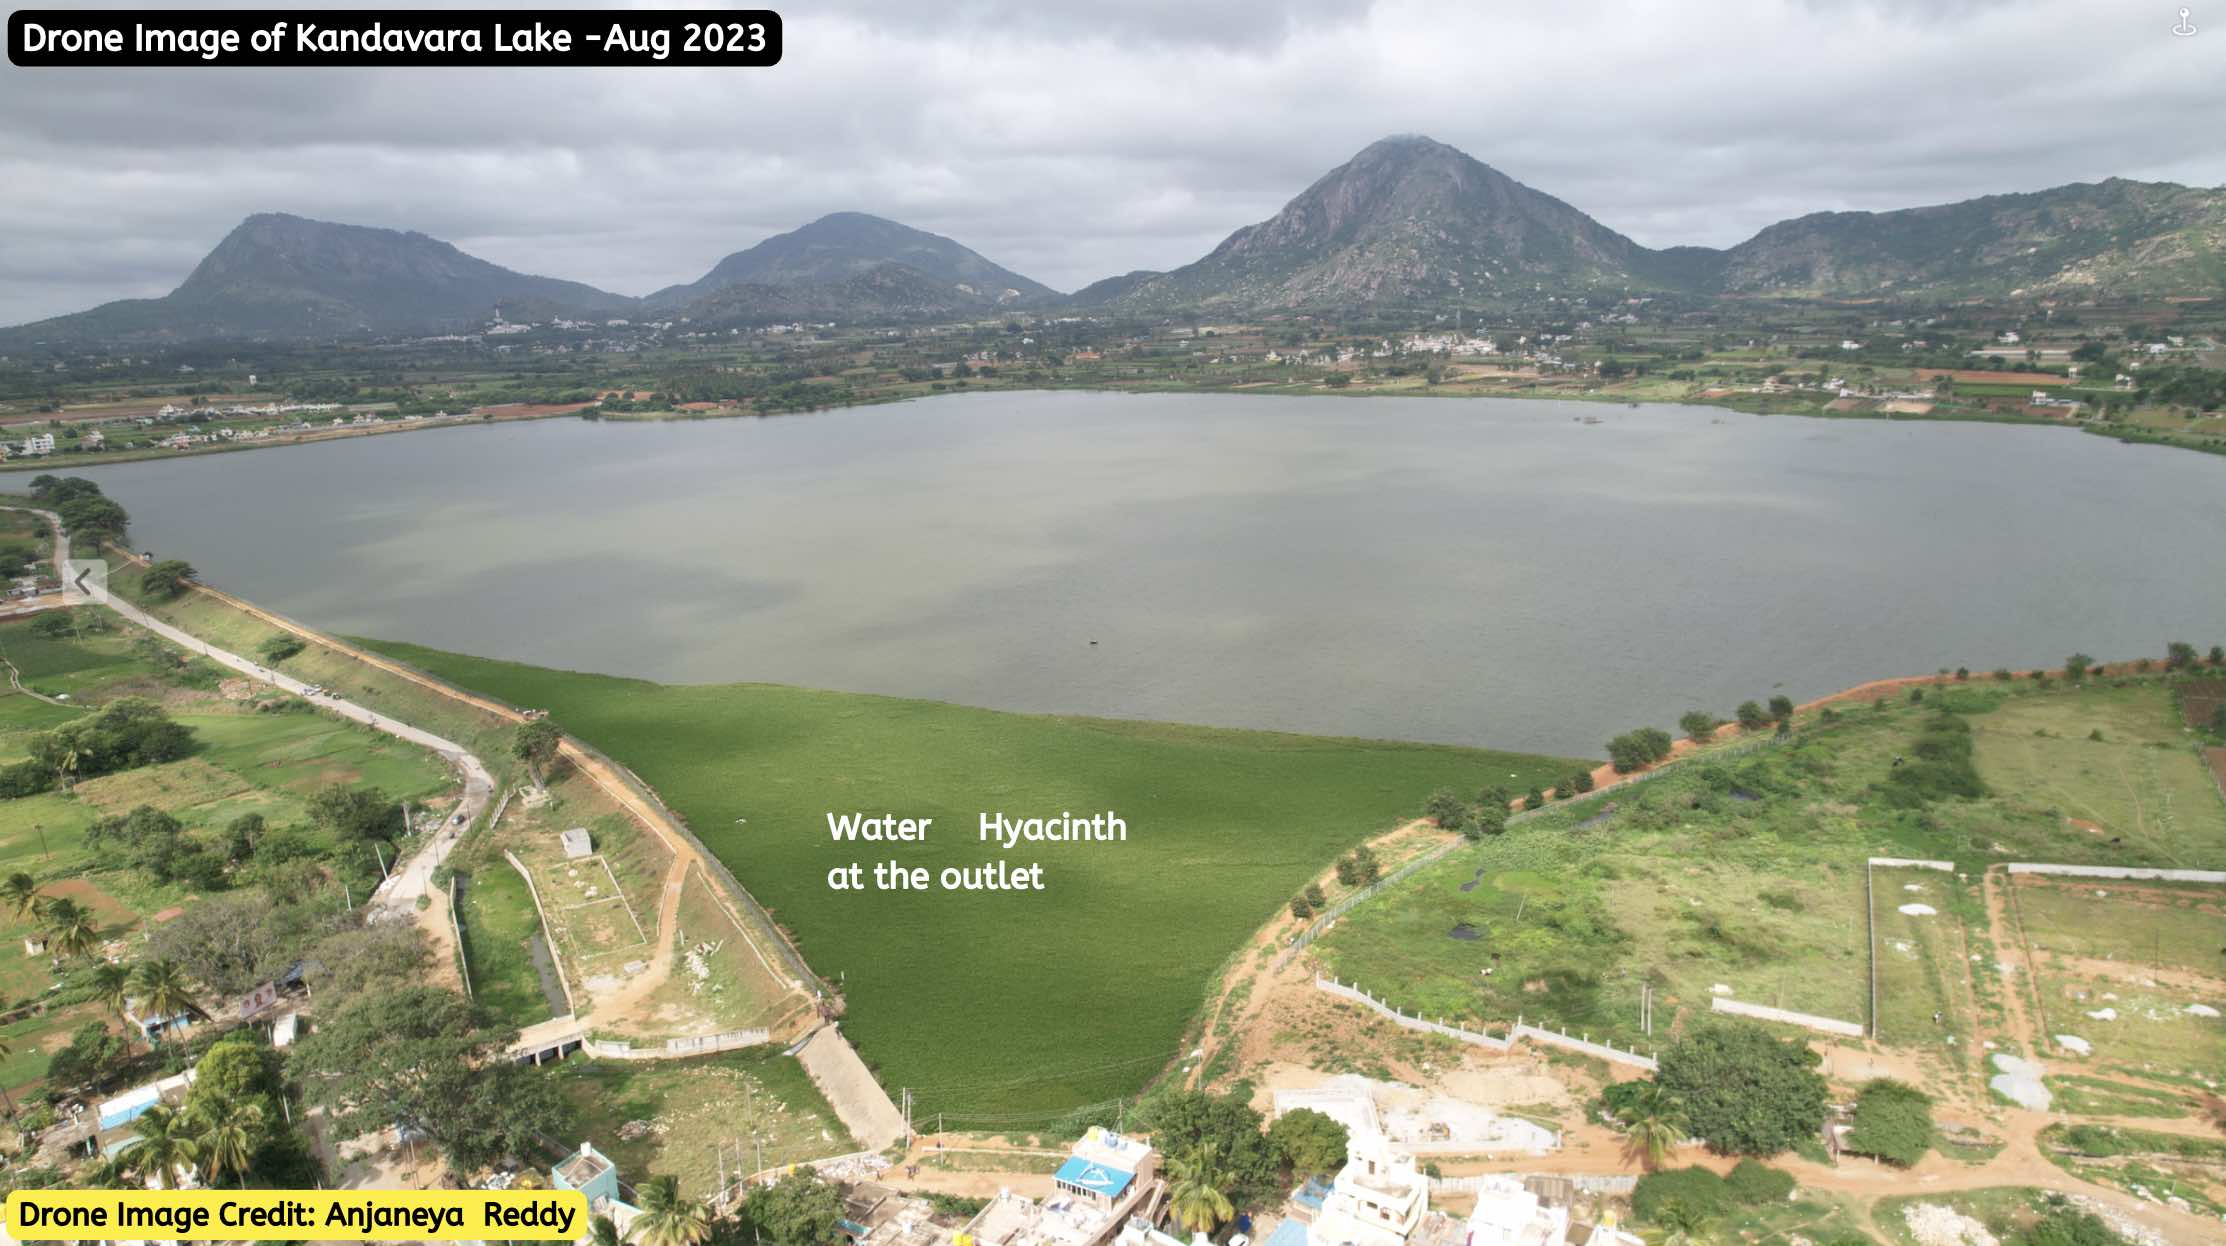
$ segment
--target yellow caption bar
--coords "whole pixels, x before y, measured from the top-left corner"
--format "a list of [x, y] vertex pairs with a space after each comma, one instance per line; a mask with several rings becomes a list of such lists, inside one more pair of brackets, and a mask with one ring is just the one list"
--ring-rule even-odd
[[576, 1191], [299, 1191], [245, 1190], [145, 1191], [15, 1191], [6, 1197], [5, 1222], [8, 1233], [20, 1241], [78, 1241], [104, 1239], [417, 1241], [422, 1240], [576, 1240], [588, 1232], [589, 1211], [584, 1195]]

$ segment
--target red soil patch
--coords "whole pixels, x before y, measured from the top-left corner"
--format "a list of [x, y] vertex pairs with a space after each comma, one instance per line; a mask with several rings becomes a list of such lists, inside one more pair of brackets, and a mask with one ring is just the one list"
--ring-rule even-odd
[[60, 881], [43, 888], [48, 895], [60, 898], [68, 898], [90, 909], [105, 932], [130, 925], [137, 920], [137, 915], [120, 901], [82, 878], [73, 878]]
[[183, 915], [185, 911], [183, 907], [173, 906], [162, 910], [152, 915], [151, 920], [158, 923], [166, 923]]

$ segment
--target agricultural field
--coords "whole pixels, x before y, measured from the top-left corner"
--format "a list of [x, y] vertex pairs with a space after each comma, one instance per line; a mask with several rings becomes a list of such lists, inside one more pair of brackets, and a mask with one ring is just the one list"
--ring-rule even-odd
[[[1712, 994], [1870, 1024], [1863, 863], [1871, 855], [1950, 861], [1957, 872], [1882, 870], [1877, 877], [1882, 1040], [1923, 1051], [1951, 1070], [1972, 1064], [1969, 1041], [1982, 1023], [1999, 1018], [2005, 993], [1977, 883], [1987, 864], [2013, 860], [2167, 866], [2226, 859], [2226, 808], [2206, 785], [2161, 681], [1946, 681], [1918, 692], [1801, 716], [1792, 740], [1725, 745], [1642, 783], [1593, 794], [1518, 820], [1506, 835], [1455, 853], [1347, 916], [1314, 949], [1324, 970], [1417, 1012], [1499, 1027], [1523, 1017], [1646, 1050], [1656, 1041], [1638, 1028], [1638, 987], [1653, 985], [1656, 1033], [1708, 1010]], [[1983, 795], [1929, 789], [1919, 747], [1938, 723], [1964, 753], [1958, 783], [1976, 773]]]
[[2032, 951], [2044, 1020], [2060, 1060], [2084, 1060], [2096, 1068], [2134, 1075], [2220, 1083], [2226, 1066], [2226, 887], [2026, 877], [2017, 880], [2015, 912], [2024, 940]]
[[[0, 873], [28, 872], [45, 895], [67, 897], [91, 909], [105, 939], [113, 942], [177, 915], [204, 890], [177, 877], [166, 881], [124, 860], [113, 844], [94, 852], [84, 842], [95, 821], [125, 816], [144, 804], [179, 821], [178, 839], [224, 858], [234, 820], [252, 812], [361, 897], [379, 877], [378, 851], [366, 843], [343, 845], [308, 818], [309, 797], [328, 786], [370, 784], [408, 801], [440, 803], [453, 794], [453, 781], [438, 759], [383, 735], [315, 713], [307, 704], [223, 678], [206, 663], [187, 661], [113, 616], [88, 609], [0, 623], [0, 656], [15, 667], [22, 691], [0, 684], [0, 765], [23, 759], [34, 736], [85, 716], [124, 696], [146, 697], [193, 734], [192, 752], [179, 760], [81, 779], [68, 787], [0, 801]], [[58, 973], [48, 956], [26, 954], [24, 940], [37, 932], [33, 915], [0, 909], [0, 999], [0, 1034], [15, 1050], [0, 1060], [0, 1084], [17, 1089], [43, 1076], [48, 1058], [77, 1026], [103, 1015], [98, 1008], [71, 1002], [67, 965]]]
[[573, 1137], [587, 1137], [616, 1162], [622, 1179], [633, 1184], [651, 1173], [677, 1176], [683, 1195], [701, 1198], [717, 1188], [721, 1165], [714, 1148], [725, 1146], [729, 1180], [735, 1163], [754, 1169], [761, 1154], [766, 1168], [849, 1153], [858, 1147], [797, 1062], [768, 1047], [677, 1061], [572, 1060], [546, 1066], [573, 1112]]
[[[554, 721], [625, 763], [656, 789], [795, 936], [811, 968], [852, 1002], [844, 1029], [889, 1086], [914, 1088], [920, 1111], [1052, 1113], [1130, 1093], [1170, 1060], [1219, 963], [1340, 852], [1411, 817], [1434, 788], [1555, 782], [1578, 762], [1467, 749], [993, 712], [935, 703], [755, 685], [675, 686], [541, 669], [382, 643], [381, 651], [510, 702], [548, 708]], [[876, 897], [873, 924], [859, 922], [860, 897], [827, 885], [831, 868], [896, 860], [932, 871], [994, 864], [1042, 864], [1045, 891], [932, 891]], [[1084, 816], [1111, 809], [1128, 823], [1127, 841], [1024, 844], [1009, 854], [977, 836], [977, 815]], [[860, 810], [935, 819], [924, 844], [833, 843], [826, 815]], [[981, 1050], [995, 1043], [999, 1066], [985, 1072]]]

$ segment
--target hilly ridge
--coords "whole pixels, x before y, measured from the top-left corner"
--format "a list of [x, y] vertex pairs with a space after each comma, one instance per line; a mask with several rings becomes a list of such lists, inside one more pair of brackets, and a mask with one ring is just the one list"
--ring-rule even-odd
[[1962, 299], [2104, 292], [2123, 297], [2226, 295], [2226, 190], [2114, 179], [1888, 212], [1822, 212], [1776, 223], [1732, 248], [1647, 248], [1558, 198], [1523, 184], [1449, 145], [1406, 134], [1376, 141], [1296, 195], [1273, 217], [1236, 230], [1204, 257], [1168, 272], [1132, 271], [1063, 296], [948, 238], [860, 212], [836, 212], [726, 256], [698, 279], [636, 298], [497, 266], [423, 234], [331, 223], [271, 212], [247, 217], [166, 297], [116, 302], [0, 332], [0, 347], [239, 338], [306, 339], [404, 335], [481, 327], [498, 316], [516, 321], [645, 313], [716, 328], [802, 319], [839, 322], [959, 319], [1055, 305], [1142, 315], [1191, 310], [1438, 309], [1584, 292], [1661, 292], [1703, 297]]
[[2226, 287], [2226, 191], [2117, 180], [1898, 211], [1821, 213], [1775, 224], [1733, 248], [1645, 248], [1558, 199], [1524, 185], [1448, 145], [1411, 134], [1380, 140], [1303, 191], [1271, 219], [1237, 230], [1201, 260], [1166, 273], [1133, 274], [1084, 288], [1078, 303], [1137, 311], [1223, 307], [1243, 311], [1374, 306], [1442, 307], [1538, 291], [1572, 293], [1601, 288], [1711, 295], [1972, 297], [2105, 288], [2120, 294], [2214, 293]]

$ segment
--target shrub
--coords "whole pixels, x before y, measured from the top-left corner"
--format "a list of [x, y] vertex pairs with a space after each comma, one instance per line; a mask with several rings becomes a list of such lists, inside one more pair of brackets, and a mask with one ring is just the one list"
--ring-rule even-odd
[[1740, 1160], [1725, 1178], [1730, 1196], [1742, 1205], [1757, 1206], [1785, 1201], [1795, 1187], [1796, 1181], [1792, 1175], [1751, 1157]]
[[1667, 732], [1650, 727], [1635, 730], [1616, 737], [1609, 742], [1607, 748], [1609, 759], [1619, 773], [1629, 773], [1666, 758], [1671, 752], [1673, 741]]
[[1642, 1176], [1632, 1192], [1633, 1213], [1643, 1221], [1654, 1221], [1668, 1205], [1677, 1204], [1705, 1218], [1715, 1218], [1730, 1209], [1732, 1196], [1726, 1181], [1710, 1170], [1696, 1166], [1678, 1169], [1668, 1169]]
[[266, 664], [277, 664], [302, 652], [306, 644], [298, 637], [289, 633], [282, 633], [269, 638], [259, 646], [257, 652]]
[[1756, 730], [1770, 721], [1762, 705], [1752, 700], [1741, 702], [1735, 711], [1737, 722], [1742, 729], [1749, 731]]
[[1933, 1147], [1934, 1134], [1930, 1097], [1913, 1087], [1891, 1079], [1877, 1079], [1866, 1084], [1858, 1095], [1853, 1123], [1845, 1142], [1847, 1150], [1875, 1157], [1905, 1168], [1918, 1162]]
[[1988, 790], [1974, 765], [1972, 736], [1968, 723], [1958, 716], [1944, 711], [1930, 718], [1920, 730], [1911, 758], [1901, 759], [1889, 772], [1884, 794], [1886, 804], [1913, 809], [1937, 800], [1955, 797], [1974, 798], [1986, 795]]
[[1468, 805], [1458, 796], [1448, 789], [1439, 789], [1427, 799], [1424, 813], [1442, 829], [1460, 829], [1467, 821]]
[[1310, 919], [1312, 915], [1312, 907], [1304, 895], [1292, 897], [1289, 903], [1289, 910], [1293, 918], [1303, 921]]

